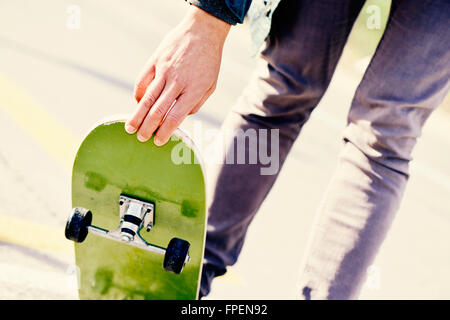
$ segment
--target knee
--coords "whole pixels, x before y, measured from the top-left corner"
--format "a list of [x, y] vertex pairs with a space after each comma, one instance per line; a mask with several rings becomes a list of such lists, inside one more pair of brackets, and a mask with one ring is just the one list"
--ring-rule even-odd
[[371, 161], [378, 163], [386, 168], [408, 176], [409, 172], [409, 164], [412, 159], [411, 154], [417, 140], [417, 136], [400, 134], [395, 128], [388, 129], [388, 128], [381, 129], [376, 127], [368, 121], [359, 121], [357, 122], [350, 122], [344, 131], [343, 137], [345, 141], [351, 143]]

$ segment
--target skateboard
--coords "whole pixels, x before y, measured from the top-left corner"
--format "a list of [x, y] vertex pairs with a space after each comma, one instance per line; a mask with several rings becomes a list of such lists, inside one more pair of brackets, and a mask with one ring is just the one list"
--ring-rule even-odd
[[72, 170], [72, 211], [66, 223], [65, 234], [66, 238], [75, 242], [75, 258], [79, 280], [79, 299], [184, 299], [196, 299], [198, 295], [205, 237], [206, 215], [204, 174], [198, 153], [188, 136], [178, 129], [165, 146], [157, 147], [153, 142], [153, 138], [144, 143], [138, 141], [136, 137], [125, 132], [123, 120], [111, 120], [99, 124], [86, 136], [78, 150]]

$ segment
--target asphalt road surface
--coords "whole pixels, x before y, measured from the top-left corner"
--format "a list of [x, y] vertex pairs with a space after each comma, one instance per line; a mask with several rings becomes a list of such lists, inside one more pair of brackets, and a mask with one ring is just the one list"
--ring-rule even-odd
[[[177, 23], [188, 5], [182, 0], [159, 1], [154, 0], [38, 1], [0, 1], [0, 293], [0, 299], [76, 299], [76, 280], [74, 276], [72, 244], [63, 238], [64, 222], [70, 211], [70, 171], [75, 151], [84, 134], [100, 119], [111, 114], [132, 112], [135, 106], [132, 97], [134, 79], [163, 36]], [[335, 165], [340, 143], [340, 133], [346, 124], [346, 116], [353, 93], [368, 61], [367, 57], [358, 55], [350, 43], [343, 57], [331, 87], [303, 131], [281, 173], [280, 177], [251, 226], [241, 257], [226, 276], [216, 279], [210, 299], [295, 299], [298, 271], [314, 215]], [[410, 181], [400, 210], [370, 273], [361, 295], [362, 299], [450, 299], [450, 137], [448, 129], [450, 117], [439, 109], [430, 119], [415, 150]], [[255, 63], [250, 54], [250, 43], [246, 25], [233, 30], [227, 43], [217, 91], [197, 115], [190, 118], [182, 127], [191, 130], [194, 120], [200, 121], [208, 128], [217, 128], [245, 85]], [[80, 11], [79, 25], [69, 17], [78, 7]]]

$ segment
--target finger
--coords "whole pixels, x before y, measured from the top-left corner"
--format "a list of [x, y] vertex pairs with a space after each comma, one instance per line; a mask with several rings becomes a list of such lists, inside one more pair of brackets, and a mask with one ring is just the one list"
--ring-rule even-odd
[[140, 127], [145, 118], [149, 111], [160, 95], [164, 88], [165, 82], [161, 77], [152, 81], [143, 97], [140, 101], [134, 113], [130, 119], [126, 122], [125, 127], [126, 131], [131, 134], [136, 132]]
[[211, 87], [200, 100], [189, 113], [189, 115], [195, 114], [211, 95], [214, 91], [215, 88], [213, 87]]
[[165, 115], [179, 95], [181, 91], [180, 87], [173, 85], [168, 88], [167, 85], [156, 102], [151, 108], [147, 114], [139, 130], [138, 135], [138, 141], [144, 142], [151, 138], [151, 137], [163, 120]]
[[173, 106], [169, 111], [163, 121], [155, 136], [154, 143], [158, 146], [164, 145], [170, 138], [173, 133], [187, 116], [192, 105], [196, 105], [197, 101], [193, 96], [186, 94], [182, 94], [177, 100]]
[[154, 80], [155, 76], [155, 66], [153, 62], [153, 59], [149, 59], [140, 75], [138, 76], [134, 89], [134, 97], [138, 104], [145, 94], [146, 91], [151, 82]]

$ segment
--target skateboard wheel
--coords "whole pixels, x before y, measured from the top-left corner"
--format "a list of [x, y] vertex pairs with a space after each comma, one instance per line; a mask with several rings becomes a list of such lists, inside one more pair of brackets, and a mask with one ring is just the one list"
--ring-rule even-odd
[[74, 208], [72, 214], [69, 218], [66, 224], [65, 233], [66, 238], [74, 241], [80, 243], [84, 241], [87, 236], [88, 232], [88, 228], [91, 224], [92, 220], [92, 214], [89, 210], [82, 208]]
[[190, 245], [187, 241], [178, 238], [174, 238], [170, 240], [170, 241], [166, 251], [164, 259], [163, 266], [166, 271], [169, 271], [177, 274], [181, 273], [184, 267], [188, 253]]

